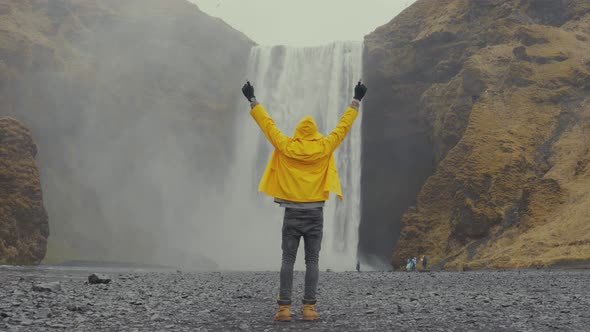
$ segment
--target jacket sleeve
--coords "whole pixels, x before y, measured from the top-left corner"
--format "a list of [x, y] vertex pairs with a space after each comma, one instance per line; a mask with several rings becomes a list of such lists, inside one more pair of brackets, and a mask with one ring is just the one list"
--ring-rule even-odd
[[250, 114], [254, 119], [262, 131], [269, 141], [274, 147], [280, 151], [283, 151], [286, 147], [287, 143], [289, 142], [289, 138], [280, 131], [275, 124], [274, 120], [269, 115], [261, 104], [258, 104], [251, 109]]
[[325, 138], [326, 145], [332, 153], [340, 144], [344, 140], [358, 114], [357, 110], [351, 107], [349, 107], [341, 118], [335, 129]]

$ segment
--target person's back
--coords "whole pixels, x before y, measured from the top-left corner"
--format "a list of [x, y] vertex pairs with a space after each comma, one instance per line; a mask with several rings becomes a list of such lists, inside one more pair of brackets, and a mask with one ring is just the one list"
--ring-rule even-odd
[[333, 153], [345, 137], [357, 115], [356, 109], [351, 107], [345, 112], [336, 128], [326, 137], [319, 133], [315, 121], [309, 116], [304, 117], [297, 126], [293, 137], [289, 137], [281, 133], [262, 105], [256, 103], [251, 110], [251, 114], [260, 127], [267, 138], [275, 148], [259, 185], [259, 190], [278, 200], [303, 203], [310, 202], [326, 201], [329, 197], [329, 193], [332, 192], [342, 199], [342, 193], [335, 163]]
[[359, 103], [368, 89], [359, 82], [355, 89], [355, 96], [351, 104], [334, 130], [326, 137], [319, 133], [314, 119], [308, 116], [304, 117], [297, 126], [293, 137], [286, 136], [278, 129], [273, 120], [263, 107], [256, 101], [252, 85], [248, 82], [242, 89], [243, 94], [251, 103], [250, 113], [269, 141], [275, 148], [260, 182], [259, 190], [272, 197], [285, 209], [282, 231], [282, 262], [280, 276], [279, 309], [274, 319], [281, 321], [288, 321], [292, 318], [290, 312], [293, 276], [293, 270], [300, 238], [304, 237], [306, 269], [302, 316], [304, 320], [314, 320], [320, 318], [315, 309], [317, 284], [319, 276], [319, 254], [323, 232], [323, 207], [331, 192], [335, 194], [342, 200], [342, 193], [333, 153], [346, 136], [358, 114]]

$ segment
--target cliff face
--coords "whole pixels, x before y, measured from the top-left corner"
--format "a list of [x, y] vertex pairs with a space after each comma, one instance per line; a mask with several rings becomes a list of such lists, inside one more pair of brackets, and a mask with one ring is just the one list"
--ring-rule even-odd
[[161, 263], [170, 259], [191, 260], [189, 253], [181, 251], [191, 240], [188, 236], [197, 230], [192, 229], [199, 206], [224, 175], [231, 155], [232, 129], [238, 92], [244, 78], [249, 52], [253, 42], [221, 21], [206, 15], [185, 0], [160, 1], [156, 0], [0, 0], [0, 114], [16, 117], [30, 127], [39, 144], [39, 163], [52, 231], [48, 255], [51, 260], [72, 259], [112, 259]]
[[[590, 157], [590, 134], [588, 124], [590, 111], [590, 2], [579, 0], [548, 1], [518, 0], [477, 1], [469, 0], [418, 1], [391, 22], [366, 37], [365, 71], [368, 83], [378, 89], [367, 101], [363, 115], [366, 165], [362, 172], [369, 174], [386, 160], [387, 170], [380, 174], [365, 177], [363, 192], [372, 191], [376, 203], [396, 207], [392, 217], [381, 217], [379, 223], [388, 224], [390, 238], [395, 245], [392, 263], [398, 268], [406, 258], [424, 254], [430, 257], [430, 262], [446, 268], [492, 268], [542, 266], [560, 262], [590, 259], [590, 224], [585, 217], [590, 207], [589, 191], [590, 173], [586, 166]], [[370, 214], [382, 216], [390, 210], [377, 208], [373, 211], [363, 211], [363, 219]]]
[[11, 118], [0, 118], [0, 264], [38, 264], [45, 256], [49, 231], [47, 214], [43, 204], [40, 180], [35, 159], [37, 151], [29, 130], [16, 120]]

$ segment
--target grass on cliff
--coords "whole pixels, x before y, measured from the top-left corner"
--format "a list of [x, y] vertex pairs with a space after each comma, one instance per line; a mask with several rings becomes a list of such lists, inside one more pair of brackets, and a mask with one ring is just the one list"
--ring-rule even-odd
[[[476, 268], [518, 268], [549, 265], [565, 261], [590, 261], [590, 225], [586, 217], [590, 208], [590, 170], [587, 165], [590, 159], [590, 113], [590, 67], [586, 65], [590, 48], [587, 37], [580, 37], [590, 31], [587, 24], [585, 30], [534, 25], [526, 25], [528, 35], [544, 38], [518, 52], [515, 48], [523, 46], [518, 38], [504, 37], [509, 41], [496, 45], [482, 48], [468, 59], [464, 68], [486, 83], [486, 88], [473, 107], [463, 136], [438, 165], [437, 172], [427, 180], [419, 196], [417, 207], [406, 213], [404, 232], [409, 235], [398, 243], [396, 258], [421, 251], [431, 258], [432, 263], [445, 261], [448, 269], [459, 269], [464, 266]], [[474, 224], [493, 219], [497, 224], [489, 229], [486, 236], [462, 243], [452, 238], [453, 230], [452, 220], [467, 223], [471, 215]], [[432, 13], [433, 26], [453, 30], [451, 24]], [[518, 25], [514, 31], [502, 30], [504, 34], [517, 35]], [[515, 207], [517, 212], [516, 217], [510, 215]], [[517, 218], [515, 223], [509, 218]]]

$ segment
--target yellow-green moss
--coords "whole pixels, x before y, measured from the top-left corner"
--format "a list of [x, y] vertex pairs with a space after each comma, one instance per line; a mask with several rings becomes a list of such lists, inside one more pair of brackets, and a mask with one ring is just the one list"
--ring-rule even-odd
[[[526, 16], [531, 7], [507, 0], [485, 8], [463, 0], [440, 1], [433, 7], [432, 2], [419, 0], [401, 15], [366, 38], [369, 58], [385, 72], [379, 78], [397, 83], [402, 80], [408, 85], [408, 67], [417, 68], [415, 73], [430, 72], [441, 63], [448, 65], [462, 57], [454, 77], [442, 82], [415, 82], [416, 87], [428, 86], [422, 97], [418, 112], [429, 122], [437, 168], [422, 187], [415, 205], [403, 217], [404, 226], [392, 258], [394, 266], [418, 254], [427, 254], [430, 264], [439, 264], [448, 269], [514, 268], [550, 265], [562, 261], [590, 260], [590, 224], [586, 217], [590, 211], [590, 171], [588, 167], [590, 138], [588, 129], [590, 94], [588, 55], [590, 51], [590, 6], [587, 1], [573, 1], [569, 9], [572, 18], [563, 28], [518, 21], [518, 15]], [[470, 19], [479, 10], [486, 10], [475, 22]], [[465, 98], [473, 99], [473, 104], [465, 103]], [[454, 53], [458, 44], [463, 52]]]

